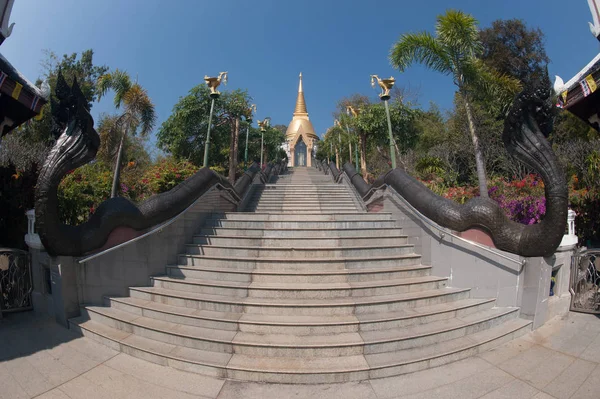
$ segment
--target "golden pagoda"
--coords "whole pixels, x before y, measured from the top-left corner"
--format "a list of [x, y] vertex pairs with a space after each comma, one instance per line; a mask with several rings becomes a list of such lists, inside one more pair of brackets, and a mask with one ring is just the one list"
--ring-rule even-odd
[[286, 134], [287, 150], [289, 162], [288, 166], [295, 167], [312, 166], [311, 161], [314, 147], [317, 140], [319, 139], [309, 118], [303, 91], [302, 80], [302, 73], [299, 74], [299, 85], [298, 94], [292, 120], [287, 129]]

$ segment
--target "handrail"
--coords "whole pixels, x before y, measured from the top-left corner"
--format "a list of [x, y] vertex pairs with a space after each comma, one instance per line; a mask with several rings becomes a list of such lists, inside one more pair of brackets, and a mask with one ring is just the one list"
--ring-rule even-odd
[[439, 238], [443, 240], [446, 234], [468, 244], [493, 254], [511, 262], [524, 266], [527, 262], [527, 258], [523, 258], [522, 260], [518, 260], [505, 255], [488, 247], [466, 239], [446, 230], [438, 225], [435, 224], [421, 213], [404, 198], [398, 193], [391, 186], [386, 183], [383, 184], [374, 190], [376, 190], [385, 187], [390, 189], [402, 200], [404, 204], [408, 205], [411, 211], [415, 214], [424, 222], [431, 227], [437, 230], [441, 233]]
[[242, 198], [234, 188], [235, 187], [228, 187], [220, 183], [215, 183], [209, 190], [199, 197], [190, 205], [175, 216], [167, 221], [153, 228], [149, 231], [139, 236], [94, 254], [79, 259], [77, 262], [81, 264], [105, 254], [125, 246], [161, 231], [170, 225], [178, 219], [191, 208], [197, 204], [197, 202], [207, 194], [217, 189], [221, 191], [226, 191], [238, 204], [242, 202], [246, 195], [248, 190], [247, 189]]
[[[77, 261], [81, 264], [123, 247], [132, 243], [159, 232], [173, 223], [177, 220], [190, 209], [196, 205], [205, 195], [210, 193], [216, 189], [224, 190], [231, 194], [232, 189], [223, 186], [218, 182], [205, 193], [199, 197], [190, 205], [174, 217], [163, 223], [153, 228], [149, 231], [139, 236], [99, 252], [82, 258]], [[239, 201], [239, 195], [233, 198]]]

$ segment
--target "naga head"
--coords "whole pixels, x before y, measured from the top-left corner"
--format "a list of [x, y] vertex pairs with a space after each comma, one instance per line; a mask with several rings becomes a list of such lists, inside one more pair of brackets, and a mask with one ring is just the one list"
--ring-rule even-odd
[[100, 145], [100, 138], [93, 126], [94, 121], [88, 110], [88, 103], [75, 78], [70, 88], [62, 75], [59, 71], [55, 92], [51, 99], [52, 125], [52, 133], [56, 140], [44, 164], [42, 174], [48, 177], [52, 176], [52, 180], [61, 178], [67, 172], [85, 164], [94, 159]]

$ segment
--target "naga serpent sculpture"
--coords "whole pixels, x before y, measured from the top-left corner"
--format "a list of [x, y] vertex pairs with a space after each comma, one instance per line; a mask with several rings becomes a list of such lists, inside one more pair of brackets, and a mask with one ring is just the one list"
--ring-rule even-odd
[[[489, 233], [495, 245], [499, 249], [526, 257], [545, 256], [552, 255], [562, 240], [567, 219], [568, 203], [568, 192], [565, 175], [546, 137], [552, 129], [552, 105], [550, 93], [544, 85], [537, 86], [522, 93], [516, 98], [506, 119], [502, 138], [505, 146], [510, 155], [528, 166], [540, 175], [545, 185], [546, 212], [541, 222], [533, 225], [525, 225], [509, 220], [503, 211], [494, 200], [477, 196], [462, 205], [437, 195], [420, 182], [399, 168], [390, 171], [381, 177], [371, 186], [366, 183], [349, 162], [343, 166], [345, 172], [364, 200], [368, 200], [375, 190], [387, 184], [391, 187], [421, 213], [441, 226], [457, 231], [463, 231], [473, 228], [479, 228]], [[335, 174], [335, 165], [330, 165], [330, 170]]]
[[64, 224], [59, 220], [57, 190], [62, 178], [69, 172], [89, 162], [94, 159], [100, 144], [100, 138], [93, 126], [93, 119], [88, 110], [86, 101], [75, 79], [71, 88], [59, 73], [55, 95], [58, 102], [51, 99], [52, 112], [54, 123], [54, 134], [58, 137], [41, 170], [35, 192], [35, 208], [37, 229], [46, 251], [51, 255], [81, 256], [103, 246], [111, 233], [117, 227], [124, 226], [139, 230], [146, 229], [166, 221], [180, 213], [215, 185], [222, 187], [239, 200], [246, 192], [259, 170], [258, 164], [254, 163], [237, 182], [234, 188], [226, 179], [207, 168], [203, 168], [186, 180], [169, 191], [152, 196], [137, 206], [125, 198], [118, 197], [109, 199], [103, 202], [89, 220], [80, 225], [74, 226]]

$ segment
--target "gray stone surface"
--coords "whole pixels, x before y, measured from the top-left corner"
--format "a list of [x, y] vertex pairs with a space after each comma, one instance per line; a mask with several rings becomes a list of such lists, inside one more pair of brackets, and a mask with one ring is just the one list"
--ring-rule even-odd
[[410, 374], [355, 383], [308, 385], [271, 384], [242, 382], [204, 376], [150, 363], [110, 349], [87, 338], [79, 337], [50, 319], [31, 313], [10, 314], [0, 321], [0, 399], [41, 398], [45, 399], [104, 398], [262, 398], [341, 398], [345, 399], [424, 398], [469, 398], [598, 399], [600, 390], [600, 358], [593, 356], [600, 352], [600, 319], [591, 315], [571, 313], [564, 317], [554, 319], [535, 331], [493, 350], [450, 364]]

